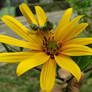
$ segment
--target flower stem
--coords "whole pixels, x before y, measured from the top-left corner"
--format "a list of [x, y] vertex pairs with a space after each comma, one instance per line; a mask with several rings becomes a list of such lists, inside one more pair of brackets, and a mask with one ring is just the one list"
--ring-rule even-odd
[[2, 43], [1, 43], [8, 53], [9, 51], [10, 53], [10, 51], [6, 44]]
[[[1, 43], [6, 50], [7, 52], [15, 52], [16, 51], [19, 52], [20, 50], [18, 50], [11, 46], [4, 43]], [[22, 49], [21, 49], [22, 50]]]
[[[65, 81], [65, 79], [61, 78], [58, 76], [56, 76], [56, 79], [63, 81]], [[35, 69], [41, 72], [41, 69], [36, 67], [33, 69]]]

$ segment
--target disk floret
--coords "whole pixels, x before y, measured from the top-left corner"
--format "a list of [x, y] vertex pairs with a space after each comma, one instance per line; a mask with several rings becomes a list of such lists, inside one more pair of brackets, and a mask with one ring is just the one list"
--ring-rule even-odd
[[43, 42], [43, 51], [47, 52], [45, 53], [51, 56], [51, 58], [54, 58], [54, 55], [58, 55], [59, 53], [60, 46], [58, 45], [57, 41], [54, 40], [54, 37], [50, 38], [49, 36], [48, 40], [45, 36]]

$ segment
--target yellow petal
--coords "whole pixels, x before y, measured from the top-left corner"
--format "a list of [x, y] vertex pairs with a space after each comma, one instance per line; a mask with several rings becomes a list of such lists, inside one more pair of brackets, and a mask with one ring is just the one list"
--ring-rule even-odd
[[49, 60], [45, 63], [43, 64], [40, 77], [40, 84], [42, 91], [50, 92], [54, 86], [55, 82], [56, 72], [56, 63], [54, 59], [51, 59]]
[[29, 57], [33, 55], [33, 53], [38, 53], [34, 51], [35, 52], [31, 51], [26, 51], [24, 52], [16, 52], [10, 53], [12, 52], [8, 53], [10, 52], [6, 53], [0, 53], [0, 62], [5, 63], [13, 63], [20, 62], [28, 58], [31, 58]]
[[83, 15], [79, 16], [78, 16], [74, 18], [71, 22], [71, 24], [75, 24], [83, 17], [85, 16]]
[[30, 35], [30, 42], [33, 43], [34, 43], [41, 46], [43, 43], [43, 38], [44, 40], [43, 36], [44, 37], [43, 35], [39, 33], [35, 33], [35, 34]]
[[82, 23], [80, 24], [79, 24], [74, 27], [70, 30], [68, 31], [66, 35], [64, 35], [63, 41], [66, 41], [72, 39], [74, 37], [75, 37], [83, 31], [88, 25], [88, 23]]
[[[26, 41], [19, 40], [11, 37], [13, 37], [5, 36], [5, 35], [0, 35], [0, 42], [2, 42], [2, 43], [10, 44], [10, 45], [19, 46], [20, 47], [28, 48], [33, 50], [41, 50], [41, 45], [38, 44], [36, 44], [35, 43], [31, 41], [31, 42], [26, 42]], [[32, 42], [32, 43], [31, 42]]]
[[81, 73], [80, 69], [76, 63], [70, 58], [68, 56], [60, 55], [59, 56], [55, 56], [55, 59], [58, 65], [62, 68], [70, 72], [70, 74], [71, 72], [73, 76], [79, 81], [81, 77]]
[[40, 26], [44, 25], [46, 23], [47, 19], [47, 17], [43, 9], [39, 6], [35, 6], [35, 8], [38, 20]]
[[18, 76], [22, 75], [24, 73], [30, 69], [31, 69], [46, 62], [49, 58], [49, 56], [43, 52], [38, 52], [40, 53], [33, 53], [32, 56], [29, 56], [31, 57], [23, 61], [18, 65], [17, 70], [16, 72]]
[[30, 39], [31, 39], [29, 34], [32, 32], [22, 24], [17, 20], [11, 16], [5, 15], [1, 18], [4, 23], [5, 21], [5, 24], [18, 34], [20, 36], [26, 40], [30, 41]]
[[36, 19], [34, 15], [30, 9], [27, 5], [28, 4], [22, 3], [19, 7], [20, 11], [22, 12], [23, 16], [25, 16], [29, 24], [31, 24], [31, 22], [35, 24], [38, 24]]
[[62, 29], [63, 26], [67, 24], [65, 23], [69, 23], [70, 21], [73, 9], [71, 8], [70, 8], [66, 10], [58, 25], [59, 26], [57, 26], [55, 31], [60, 31], [58, 30]]
[[92, 38], [77, 38], [64, 42], [64, 45], [74, 44], [85, 45], [92, 44]]
[[[66, 35], [70, 33], [71, 30], [73, 33], [75, 26], [76, 28], [76, 23], [84, 16], [77, 16], [79, 17], [75, 17], [71, 22], [67, 23], [58, 29], [57, 32], [55, 29], [55, 39], [59, 41], [60, 41], [65, 38], [66, 39], [65, 36], [66, 38]], [[67, 36], [70, 37], [70, 35]]]
[[66, 55], [73, 56], [79, 56], [88, 55], [92, 55], [92, 49], [86, 46], [76, 44], [73, 44], [69, 45], [63, 45], [62, 48], [61, 53]]
[[[2, 17], [1, 19], [14, 31], [23, 38], [28, 41], [30, 41], [30, 43], [35, 44], [38, 46], [39, 44], [41, 47], [42, 41], [42, 40], [40, 36], [38, 38], [38, 35], [31, 34], [33, 33], [18, 21], [14, 18], [10, 16], [6, 15]], [[39, 41], [39, 42], [38, 43], [38, 41]]]

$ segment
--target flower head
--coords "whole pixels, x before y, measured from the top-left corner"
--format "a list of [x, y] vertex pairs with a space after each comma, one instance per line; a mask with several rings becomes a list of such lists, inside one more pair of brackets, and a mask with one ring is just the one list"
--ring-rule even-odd
[[[4, 15], [1, 19], [14, 31], [21, 37], [25, 40], [25, 41], [14, 38], [8, 36], [2, 35], [0, 35], [0, 42], [2, 42], [8, 44], [26, 48], [30, 49], [30, 51], [17, 52], [11, 53], [1, 53], [0, 56], [0, 62], [14, 63], [18, 62], [19, 64], [17, 68], [17, 75], [19, 76], [23, 74], [25, 72], [39, 65], [43, 64], [42, 66], [40, 78], [40, 82], [41, 88], [43, 91], [50, 92], [54, 86], [56, 74], [56, 64], [57, 64], [62, 68], [68, 71], [79, 81], [81, 77], [81, 71], [77, 64], [68, 56], [75, 56], [92, 55], [92, 49], [84, 45], [87, 45], [91, 43], [92, 43], [92, 38], [73, 38], [75, 37], [87, 27], [89, 25], [86, 23], [82, 23], [78, 24], [77, 22], [84, 16], [81, 16], [75, 17], [71, 22], [72, 8], [68, 8], [70, 9], [67, 9], [60, 21], [58, 25], [55, 30], [56, 31], [50, 30], [43, 34], [41, 31], [40, 34], [37, 33], [33, 35], [32, 33], [31, 35], [31, 31], [18, 21], [14, 18], [10, 16], [6, 15]], [[33, 14], [29, 9], [27, 5], [23, 3], [23, 4], [20, 5], [20, 9], [25, 17], [26, 17], [29, 23], [33, 23], [41, 26], [45, 24], [47, 18], [44, 12], [40, 6], [37, 6], [35, 7], [37, 16], [38, 17], [38, 21], [36, 20], [34, 15]], [[39, 20], [39, 24], [38, 22]]]

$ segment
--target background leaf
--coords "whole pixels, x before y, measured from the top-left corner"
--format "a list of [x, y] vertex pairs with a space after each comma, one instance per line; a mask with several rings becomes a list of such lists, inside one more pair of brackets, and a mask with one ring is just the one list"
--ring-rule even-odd
[[91, 63], [92, 65], [92, 56], [81, 56], [79, 57], [72, 57], [72, 58], [79, 66], [82, 71], [86, 69]]

